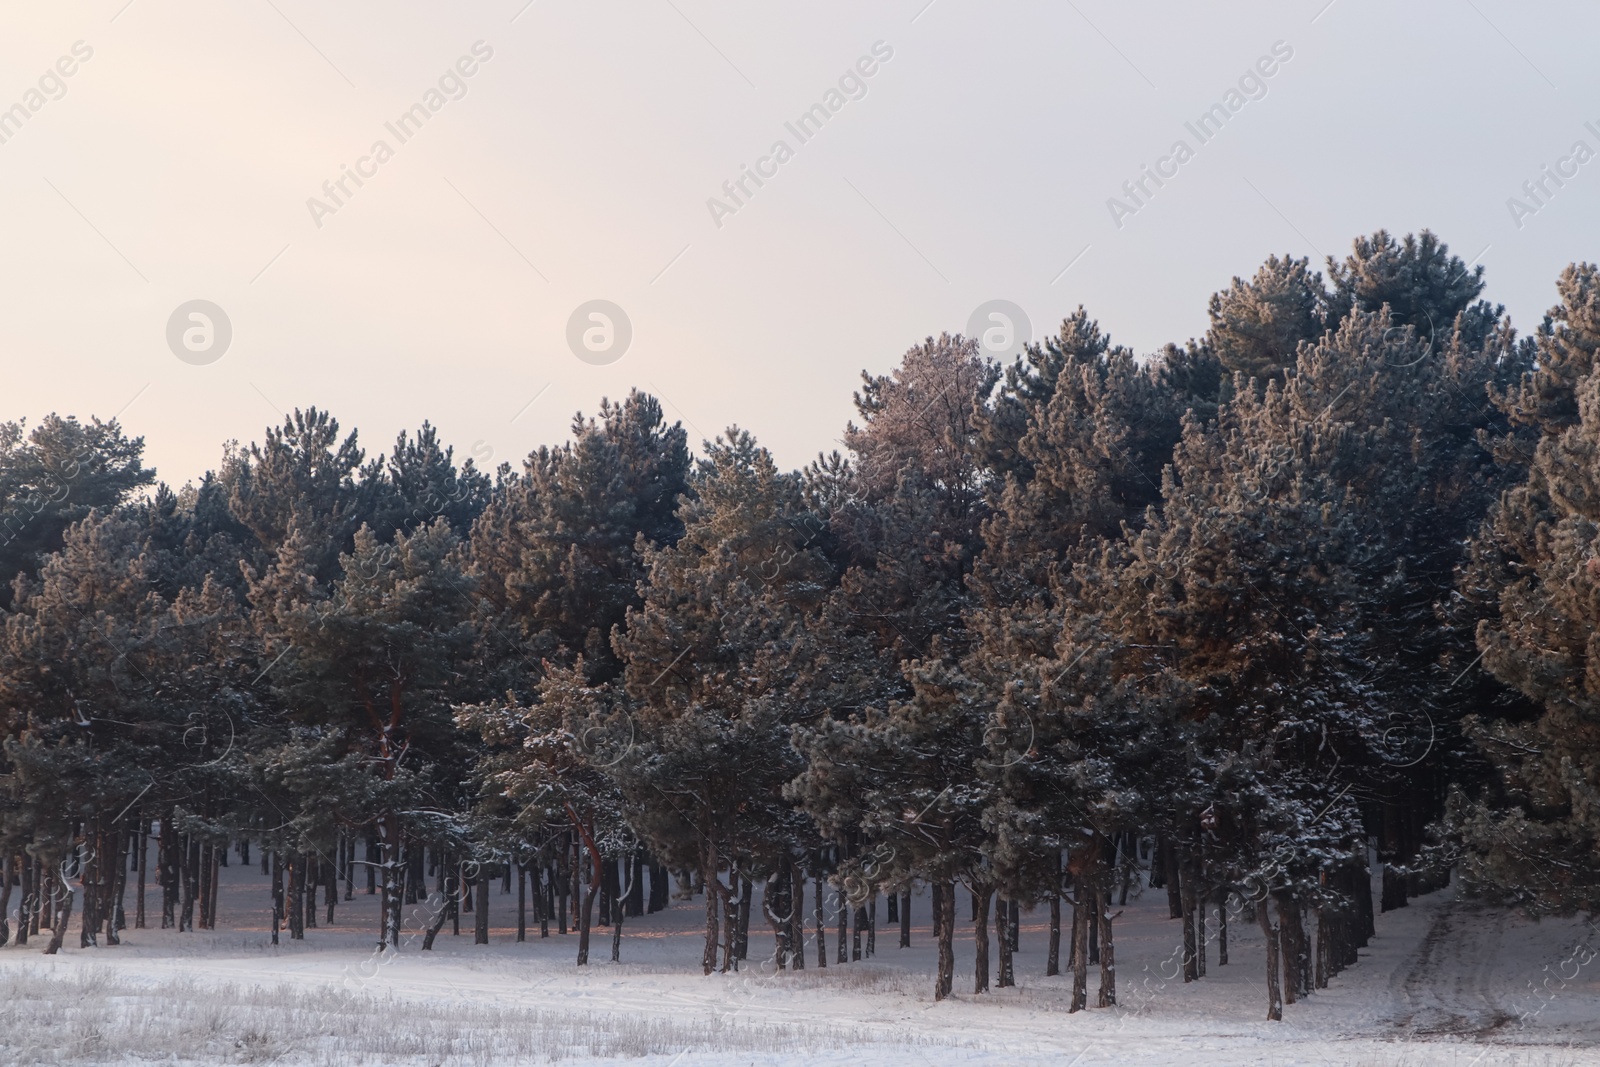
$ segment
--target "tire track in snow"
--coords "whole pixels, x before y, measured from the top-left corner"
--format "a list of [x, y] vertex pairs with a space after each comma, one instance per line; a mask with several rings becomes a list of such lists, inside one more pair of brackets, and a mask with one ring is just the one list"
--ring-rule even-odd
[[1494, 970], [1502, 958], [1501, 949], [1508, 917], [1504, 910], [1480, 907], [1456, 899], [1440, 907], [1426, 935], [1403, 968], [1396, 971], [1390, 985], [1396, 1008], [1389, 1025], [1399, 1038], [1459, 1037], [1483, 1038], [1516, 1021], [1517, 1016], [1502, 1005], [1494, 980]]

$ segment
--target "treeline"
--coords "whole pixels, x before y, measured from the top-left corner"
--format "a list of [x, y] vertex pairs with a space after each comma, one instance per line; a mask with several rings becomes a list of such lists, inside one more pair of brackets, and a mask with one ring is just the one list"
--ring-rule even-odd
[[[1600, 906], [1600, 374], [1600, 268], [1570, 266], [1557, 282], [1560, 302], [1528, 337], [1479, 296], [1484, 280], [1428, 232], [1398, 241], [1380, 231], [1325, 268], [1276, 257], [1212, 297], [1207, 335], [1138, 359], [1080, 309], [1015, 364], [994, 366], [969, 338], [928, 338], [886, 376], [865, 376], [840, 452], [788, 473], [737, 427], [691, 456], [684, 431], [640, 392], [573, 423], [571, 440], [490, 472], [458, 462], [427, 424], [374, 459], [324, 411], [300, 411], [181, 491], [159, 484], [118, 424], [58, 418], [0, 427], [0, 570], [17, 578], [0, 600], [0, 940], [50, 927], [59, 948], [74, 896], [82, 896], [80, 944], [116, 941], [131, 856], [154, 829], [163, 926], [215, 922], [216, 866], [254, 841], [292, 938], [361, 877], [383, 895], [381, 944], [398, 945], [404, 907], [444, 889], [427, 938], [474, 893], [482, 941], [490, 880], [515, 878], [543, 923], [571, 907], [585, 963], [597, 897], [617, 950], [623, 917], [666, 906], [669, 873], [705, 896], [705, 972], [743, 956], [755, 885], [783, 967], [827, 962], [824, 902], [871, 937], [880, 894], [903, 920], [913, 885], [931, 886], [940, 951], [935, 997], [951, 992], [958, 887], [971, 896], [979, 991], [988, 988], [991, 915], [1007, 985], [1019, 905], [1050, 906], [1050, 971], [1059, 968], [1064, 903], [1075, 1009], [1088, 1005], [1088, 962], [1100, 962], [1098, 1004], [1115, 1003], [1114, 901], [1147, 872], [1181, 922], [1185, 981], [1226, 960], [1229, 920], [1255, 921], [1266, 932], [1269, 1017], [1355, 960], [1374, 917], [1460, 872], [1473, 890], [1541, 912]], [[1383, 868], [1379, 901], [1370, 893], [1372, 849]]]

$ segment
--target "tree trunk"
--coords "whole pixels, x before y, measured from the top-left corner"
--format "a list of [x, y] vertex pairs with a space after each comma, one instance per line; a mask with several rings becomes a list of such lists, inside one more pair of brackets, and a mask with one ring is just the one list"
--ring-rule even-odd
[[813, 880], [817, 957], [817, 968], [825, 969], [828, 962], [826, 942], [826, 927], [825, 900], [823, 882], [820, 875], [816, 875]]
[[380, 850], [379, 868], [381, 875], [380, 928], [379, 947], [386, 945], [398, 948], [402, 905], [400, 877], [401, 873], [402, 847], [398, 814], [392, 810], [383, 813], [377, 824], [377, 837]]
[[717, 891], [719, 880], [717, 874], [718, 860], [715, 842], [707, 842], [702, 848], [702, 874], [705, 884], [706, 908], [706, 935], [702, 958], [703, 974], [709, 976], [716, 968], [721, 903]]
[[307, 852], [302, 855], [302, 863], [304, 890], [301, 895], [304, 908], [303, 924], [305, 928], [317, 929], [317, 891], [321, 881], [321, 864], [319, 856], [313, 852]]
[[1092, 908], [1088, 884], [1082, 875], [1075, 875], [1074, 880], [1072, 952], [1072, 962], [1074, 970], [1073, 986], [1069, 1007], [1069, 1014], [1087, 1008], [1088, 929]]
[[1010, 934], [1010, 902], [1003, 898], [997, 898], [996, 914], [999, 954], [999, 972], [996, 984], [998, 988], [1014, 987], [1013, 945]]
[[17, 944], [21, 946], [27, 944], [37, 912], [37, 892], [35, 887], [34, 860], [24, 852], [17, 857], [19, 884], [21, 895], [18, 919]]
[[790, 947], [794, 970], [805, 969], [804, 928], [805, 886], [805, 875], [791, 859], [786, 864], [791, 889], [789, 933]]
[[975, 960], [974, 993], [979, 994], [989, 991], [990, 979], [990, 953], [989, 920], [990, 902], [993, 895], [992, 888], [985, 886], [980, 889], [973, 889]]
[[1375, 933], [1375, 914], [1372, 895], [1370, 871], [1367, 864], [1365, 849], [1362, 849], [1359, 866], [1356, 873], [1355, 899], [1357, 907], [1357, 947], [1366, 947]]
[[647, 908], [648, 913], [653, 914], [669, 906], [670, 898], [670, 877], [666, 866], [653, 861], [649, 862], [650, 880], [649, 902]]
[[158, 875], [162, 889], [162, 929], [171, 929], [177, 926], [177, 911], [180, 881], [181, 845], [174, 826], [175, 812], [170, 807], [162, 814], [158, 844]]
[[628, 884], [619, 888], [618, 900], [614, 910], [614, 923], [612, 931], [612, 951], [611, 958], [613, 963], [620, 963], [620, 947], [624, 921], [630, 914], [637, 915], [643, 913], [643, 897], [639, 896], [635, 907], [635, 889], [642, 874], [642, 863], [639, 850], [635, 849], [631, 854], [620, 857], [618, 861], [619, 867], [626, 866], [629, 873]]
[[1106, 1008], [1116, 1005], [1116, 972], [1113, 927], [1111, 914], [1109, 884], [1115, 872], [1102, 869], [1101, 881], [1106, 885], [1103, 890], [1097, 887], [1093, 895], [1097, 914], [1090, 919], [1098, 925], [1100, 932], [1100, 982], [1097, 998], [1097, 1007]]
[[73, 908], [73, 894], [68, 886], [64, 884], [59, 864], [50, 872], [54, 877], [54, 881], [62, 884], [63, 891], [57, 894], [56, 910], [52, 920], [52, 935], [43, 954], [56, 955], [62, 946]]
[[537, 893], [535, 898], [539, 900], [538, 910], [540, 922], [541, 939], [549, 938], [550, 934], [550, 920], [555, 904], [555, 889], [554, 872], [545, 864], [541, 863], [535, 872]]
[[787, 970], [791, 952], [791, 945], [789, 936], [792, 904], [788, 886], [788, 869], [784, 867], [770, 875], [765, 883], [762, 906], [763, 914], [773, 934], [775, 944], [774, 961], [778, 970]]
[[120, 931], [126, 926], [125, 899], [127, 879], [128, 857], [131, 841], [130, 834], [112, 829], [108, 836], [115, 850], [114, 862], [109, 871], [111, 879], [107, 897], [109, 905], [106, 930], [107, 945], [120, 945]]
[[0, 947], [7, 945], [10, 940], [9, 907], [13, 889], [12, 858], [9, 854], [0, 855]]
[[421, 948], [424, 952], [432, 950], [436, 938], [448, 916], [449, 910], [448, 899], [439, 901], [440, 905], [432, 918], [430, 926], [426, 930]]
[[625, 918], [627, 909], [620, 900], [613, 910], [612, 940], [611, 945], [611, 962], [620, 963], [620, 946]]
[[635, 848], [631, 854], [629, 882], [626, 899], [626, 916], [631, 917], [640, 917], [646, 914], [646, 909], [644, 890], [644, 875], [645, 867], [643, 850]]
[[556, 913], [558, 935], [565, 936], [569, 930], [567, 896], [570, 885], [566, 864], [566, 852], [564, 848], [558, 852], [551, 866], [549, 891], [552, 895]]
[[1060, 975], [1061, 918], [1061, 898], [1058, 875], [1050, 895], [1050, 920], [1046, 967], [1046, 976]]
[[951, 994], [953, 987], [954, 954], [953, 949], [953, 930], [955, 917], [954, 896], [954, 885], [948, 882], [936, 883], [936, 897], [938, 908], [935, 925], [938, 931], [938, 967], [936, 979], [935, 1001], [942, 1000]]
[[516, 942], [521, 943], [526, 942], [527, 914], [527, 875], [526, 868], [519, 862], [516, 869], [518, 900]]
[[1283, 1012], [1283, 997], [1280, 982], [1279, 924], [1272, 918], [1272, 901], [1269, 896], [1259, 901], [1256, 908], [1257, 918], [1263, 932], [1266, 949], [1266, 969], [1267, 991], [1269, 1004], [1267, 1017], [1269, 1021], [1281, 1021]]
[[489, 945], [489, 879], [486, 872], [480, 870], [475, 887], [474, 944]]
[[81, 915], [80, 949], [98, 945], [97, 937], [101, 904], [97, 890], [98, 873], [103, 861], [99, 852], [100, 835], [91, 833], [86, 823], [85, 828], [84, 844], [77, 858], [78, 877], [84, 894], [84, 902]]
[[194, 895], [197, 908], [197, 929], [209, 929], [211, 857], [215, 847], [207, 841], [199, 841], [191, 854], [195, 881]]
[[455, 882], [458, 877], [458, 868], [450, 862], [448, 855], [440, 857], [439, 863], [441, 876], [444, 883], [438, 909], [434, 915], [431, 924], [425, 933], [422, 947], [424, 951], [432, 950], [435, 939], [452, 910], [451, 905], [457, 890]]
[[600, 887], [598, 899], [599, 913], [599, 925], [606, 926], [611, 924], [613, 911], [620, 907], [619, 895], [620, 885], [618, 875], [617, 862], [613, 857], [602, 860], [599, 882]]
[[1312, 959], [1313, 989], [1322, 989], [1327, 987], [1330, 970], [1330, 949], [1333, 938], [1333, 921], [1330, 909], [1324, 904], [1313, 911], [1314, 922]]
[[1298, 900], [1292, 901], [1295, 946], [1298, 993], [1302, 997], [1310, 995], [1312, 986], [1312, 964], [1310, 940], [1307, 933], [1304, 910]]
[[851, 952], [851, 962], [862, 960], [863, 935], [867, 922], [867, 914], [864, 902], [858, 902], [854, 910]]
[[1225, 890], [1220, 892], [1217, 900], [1218, 910], [1218, 966], [1226, 966], [1229, 961], [1228, 938], [1228, 894]]
[[306, 913], [305, 924], [307, 928], [317, 928], [318, 902], [318, 891], [324, 880], [324, 864], [319, 852], [308, 852], [305, 857], [306, 881], [305, 903]]
[[1096, 965], [1100, 962], [1099, 945], [1099, 938], [1100, 934], [1098, 922], [1091, 917], [1088, 927], [1087, 940], [1087, 948], [1088, 952], [1087, 959], [1088, 964]]
[[898, 912], [898, 917], [900, 928], [899, 948], [911, 947], [911, 893], [907, 890], [901, 893]]
[[837, 949], [837, 962], [842, 965], [850, 962], [848, 945], [849, 905], [845, 889], [841, 885], [837, 892], [836, 901], [838, 910]]
[[740, 877], [740, 890], [737, 917], [738, 926], [735, 941], [734, 960], [744, 960], [748, 958], [749, 924], [753, 893], [753, 880], [746, 875]]
[[141, 816], [139, 823], [137, 853], [137, 873], [135, 915], [135, 929], [143, 929], [146, 925], [146, 897], [148, 854], [149, 822]]
[[298, 852], [290, 853], [287, 872], [289, 891], [289, 931], [291, 940], [300, 940], [304, 938], [304, 885], [305, 879], [304, 862], [304, 854]]
[[[272, 872], [271, 895], [272, 913], [271, 944], [278, 946], [284, 906], [283, 870], [280, 854], [275, 848], [272, 852]], [[264, 851], [263, 860], [267, 857]]]
[[339, 898], [338, 888], [339, 874], [336, 859], [334, 863], [323, 865], [324, 886], [325, 924], [331, 927], [334, 922], [335, 909]]
[[1282, 987], [1284, 1003], [1295, 1004], [1300, 993], [1299, 984], [1298, 946], [1296, 934], [1299, 923], [1298, 912], [1292, 901], [1281, 897], [1277, 899], [1279, 953], [1281, 961], [1283, 982]]
[[1184, 914], [1182, 903], [1179, 867], [1176, 849], [1170, 841], [1163, 837], [1159, 845], [1159, 855], [1163, 866], [1164, 882], [1168, 900], [1170, 918], [1181, 919]]
[[578, 965], [587, 965], [595, 900], [600, 887], [599, 881], [592, 872], [587, 884], [583, 889], [581, 911], [578, 917], [579, 927]]
[[[731, 884], [724, 888], [719, 882], [717, 893], [722, 898], [724, 935], [721, 972], [725, 974], [736, 969], [736, 961], [735, 945], [738, 933], [737, 908]], [[730, 872], [730, 882], [738, 876], [734, 873]]]
[[1186, 862], [1179, 865], [1181, 873], [1182, 936], [1184, 953], [1183, 968], [1184, 982], [1196, 981], [1203, 974], [1203, 965], [1199, 956], [1202, 949], [1198, 942], [1197, 927], [1198, 897], [1194, 865]]

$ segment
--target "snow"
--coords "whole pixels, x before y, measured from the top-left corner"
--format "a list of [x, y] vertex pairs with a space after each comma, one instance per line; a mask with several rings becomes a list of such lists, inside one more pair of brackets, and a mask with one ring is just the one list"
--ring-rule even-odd
[[[958, 905], [956, 996], [932, 1002], [934, 955], [925, 896], [914, 900], [912, 948], [897, 949], [898, 929], [882, 925], [873, 959], [839, 966], [831, 928], [827, 969], [817, 970], [812, 945], [804, 972], [775, 973], [770, 932], [753, 918], [749, 964], [739, 974], [701, 976], [704, 907], [698, 899], [625, 924], [621, 964], [609, 964], [610, 930], [594, 930], [589, 967], [575, 968], [576, 934], [514, 943], [516, 895], [491, 894], [492, 944], [474, 947], [468, 915], [460, 938], [442, 930], [433, 952], [422, 953], [418, 934], [396, 953], [375, 955], [376, 897], [339, 903], [335, 925], [307, 931], [306, 941], [268, 945], [266, 877], [238, 864], [223, 871], [219, 929], [189, 933], [128, 929], [121, 946], [79, 950], [75, 926], [60, 956], [42, 956], [43, 939], [0, 951], [0, 1063], [276, 1062], [405, 1064], [546, 1062], [555, 1056], [570, 1064], [706, 1065], [881, 1064], [890, 1067], [1020, 1064], [1346, 1065], [1378, 1067], [1555, 1067], [1600, 1063], [1600, 968], [1593, 965], [1595, 932], [1579, 920], [1535, 922], [1458, 901], [1450, 889], [1378, 918], [1378, 935], [1358, 964], [1286, 1011], [1282, 1024], [1266, 1023], [1260, 931], [1242, 922], [1230, 925], [1230, 965], [1219, 968], [1213, 947], [1205, 979], [1186, 985], [1175, 975], [1180, 923], [1166, 917], [1165, 893], [1147, 890], [1116, 920], [1120, 1007], [1067, 1014], [1070, 975], [1043, 978], [1048, 918], [1042, 910], [1023, 916], [1016, 988], [971, 995], [972, 952], [966, 900]], [[159, 921], [158, 892], [150, 891], [150, 912]], [[1091, 1004], [1099, 969], [1090, 967]]]

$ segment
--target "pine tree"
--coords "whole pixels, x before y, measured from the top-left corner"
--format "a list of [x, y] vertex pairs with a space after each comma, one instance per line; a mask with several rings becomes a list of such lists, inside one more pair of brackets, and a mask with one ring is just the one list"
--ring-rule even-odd
[[[543, 863], [576, 844], [587, 852], [588, 898], [579, 906], [579, 961], [587, 962], [594, 892], [599, 888], [598, 863], [633, 847], [615, 787], [603, 771], [632, 739], [626, 731], [616, 739], [607, 732], [612, 717], [598, 709], [611, 697], [603, 684], [616, 678], [622, 667], [610, 643], [611, 634], [640, 603], [647, 547], [672, 545], [682, 533], [675, 509], [687, 486], [688, 456], [682, 427], [667, 424], [656, 399], [634, 391], [620, 406], [603, 402], [597, 419], [575, 418], [571, 443], [533, 453], [519, 476], [504, 481], [473, 527], [471, 550], [487, 610], [479, 620], [477, 668], [498, 699], [459, 706], [456, 720], [485, 746], [476, 758], [476, 830], [503, 842], [506, 852], [537, 854]], [[589, 726], [590, 715], [599, 715], [608, 727]]]
[[[1492, 331], [1503, 309], [1476, 300], [1483, 287], [1483, 266], [1468, 267], [1435, 235], [1425, 229], [1418, 235], [1407, 234], [1399, 243], [1386, 231], [1379, 230], [1369, 237], [1356, 238], [1351, 253], [1342, 264], [1329, 257], [1328, 274], [1333, 289], [1328, 297], [1327, 326], [1333, 330], [1354, 311], [1376, 312], [1387, 306], [1397, 325], [1414, 327], [1423, 338], [1461, 328], [1469, 345], [1476, 346]], [[1457, 317], [1464, 314], [1468, 317], [1457, 326]]]
[[[297, 807], [311, 816], [300, 850], [325, 842], [330, 827], [317, 820], [333, 778], [344, 778], [349, 811], [370, 819], [382, 845], [383, 931], [379, 941], [398, 946], [405, 866], [403, 834], [417, 831], [400, 815], [403, 810], [454, 806], [429, 788], [429, 764], [460, 764], [450, 706], [473, 650], [472, 585], [458, 540], [442, 517], [408, 536], [397, 533], [393, 546], [382, 544], [365, 525], [355, 534], [353, 550], [339, 556], [340, 575], [326, 588], [316, 582], [311, 561], [321, 553], [293, 522], [274, 570], [252, 580], [250, 594], [264, 638], [277, 655], [269, 682], [290, 718], [313, 731], [271, 755], [271, 762], [294, 769], [291, 775], [314, 787], [301, 794]], [[463, 771], [455, 765], [445, 780], [459, 782]], [[318, 763], [332, 756], [342, 768]]]
[[656, 856], [675, 868], [700, 871], [707, 893], [707, 930], [702, 963], [707, 974], [715, 967], [719, 932], [723, 933], [722, 969], [730, 969], [734, 955], [732, 888], [722, 873], [746, 879], [775, 870], [791, 852], [784, 831], [796, 821], [781, 789], [798, 771], [798, 759], [788, 745], [790, 728], [806, 705], [796, 692], [802, 626], [817, 610], [832, 574], [816, 548], [809, 545], [799, 478], [778, 471], [769, 455], [744, 431], [734, 429], [708, 446], [679, 512], [684, 536], [670, 547], [646, 549], [648, 576], [644, 602], [613, 635], [613, 645], [625, 668], [620, 681], [634, 741], [607, 769], [622, 793], [629, 823]]
[[[1110, 547], [1142, 524], [1159, 497], [1159, 476], [1178, 434], [1179, 398], [1156, 370], [1140, 366], [1126, 349], [1113, 346], [1080, 309], [1042, 349], [1011, 368], [996, 410], [1012, 409], [1024, 418], [1013, 463], [993, 495], [984, 551], [969, 582], [975, 598], [966, 623], [975, 640], [961, 670], [988, 702], [988, 721], [978, 765], [997, 795], [986, 819], [994, 837], [987, 847], [997, 876], [1012, 899], [1060, 898], [1060, 856], [1072, 872], [1079, 932], [1092, 920], [1105, 963], [1099, 1005], [1115, 1003], [1111, 928], [1100, 902], [1108, 892], [1117, 836], [1137, 828], [1148, 814], [1131, 801], [1139, 768], [1161, 764], [1162, 745], [1171, 739], [1160, 710], [1177, 702], [1150, 701], [1118, 676], [1119, 648], [1099, 638], [1099, 583], [1126, 565]], [[1080, 957], [1071, 1010], [1086, 1006], [1085, 974]]]
[[0, 608], [11, 605], [11, 582], [19, 572], [34, 573], [46, 554], [60, 548], [65, 530], [95, 509], [108, 512], [134, 492], [153, 483], [156, 474], [142, 465], [143, 438], [127, 438], [116, 421], [91, 420], [89, 424], [51, 414], [30, 431], [23, 422], [0, 423]]
[[[24, 842], [52, 877], [77, 877], [84, 892], [82, 945], [118, 941], [114, 910], [132, 805], [158, 783], [153, 771], [165, 771], [188, 725], [164, 699], [163, 649], [169, 608], [147, 581], [148, 559], [133, 522], [93, 512], [66, 531], [62, 549], [45, 558], [37, 580], [18, 578], [15, 613], [7, 616], [0, 642], [0, 732], [10, 773], [3, 779], [9, 795], [0, 815], [0, 836], [13, 846]], [[55, 924], [51, 952], [60, 947], [64, 928]]]
[[1566, 268], [1557, 286], [1563, 302], [1551, 311], [1537, 338], [1537, 366], [1497, 399], [1517, 426], [1538, 431], [1524, 482], [1507, 491], [1492, 509], [1474, 545], [1472, 563], [1463, 574], [1464, 589], [1485, 613], [1476, 636], [1485, 667], [1532, 705], [1504, 705], [1468, 720], [1472, 735], [1497, 768], [1498, 789], [1472, 802], [1460, 801], [1456, 819], [1469, 848], [1463, 870], [1469, 885], [1539, 913], [1600, 908], [1600, 761], [1600, 709], [1595, 685], [1596, 635], [1600, 627], [1600, 383], [1593, 357], [1600, 342], [1600, 268], [1584, 263]]
[[541, 660], [569, 665], [582, 655], [593, 678], [613, 678], [620, 668], [610, 643], [611, 632], [639, 602], [638, 585], [645, 575], [641, 543], [667, 547], [682, 534], [675, 510], [687, 486], [689, 461], [683, 428], [667, 424], [656, 399], [635, 391], [620, 406], [603, 402], [598, 419], [574, 418], [572, 443], [532, 453], [522, 474], [504, 486], [473, 526], [471, 545], [482, 593], [494, 612], [485, 632], [484, 667], [495, 674], [499, 691], [513, 690], [525, 697], [537, 682]]
[[1308, 269], [1308, 260], [1270, 256], [1248, 283], [1235, 276], [1228, 290], [1212, 295], [1209, 307], [1211, 326], [1205, 341], [1228, 374], [1264, 382], [1281, 378], [1285, 369], [1294, 365], [1299, 343], [1317, 340], [1327, 324], [1327, 299], [1321, 275]]
[[354, 432], [340, 441], [338, 421], [326, 412], [311, 408], [292, 412], [281, 427], [268, 427], [264, 442], [246, 450], [230, 445], [218, 476], [226, 492], [232, 517], [255, 537], [256, 545], [244, 562], [258, 570], [270, 565], [271, 555], [287, 542], [292, 528], [298, 528], [315, 580], [330, 582], [338, 572], [340, 554], [351, 550], [356, 529], [374, 519], [374, 510], [383, 493], [381, 459], [367, 463]]

